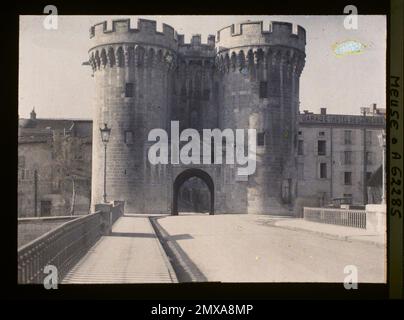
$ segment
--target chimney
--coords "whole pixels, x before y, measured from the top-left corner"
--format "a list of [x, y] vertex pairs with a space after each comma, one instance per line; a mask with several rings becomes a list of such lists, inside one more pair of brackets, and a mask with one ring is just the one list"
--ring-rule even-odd
[[327, 114], [326, 110], [327, 112], [327, 108], [320, 108], [320, 111], [321, 115], [326, 115]]
[[215, 45], [215, 36], [213, 35], [209, 35], [208, 38], [207, 44], [212, 47], [216, 46]]
[[177, 37], [179, 45], [183, 45], [184, 43], [184, 35], [182, 34], [177, 34]]
[[30, 119], [32, 120], [36, 120], [36, 116], [35, 109], [34, 107], [30, 114]]

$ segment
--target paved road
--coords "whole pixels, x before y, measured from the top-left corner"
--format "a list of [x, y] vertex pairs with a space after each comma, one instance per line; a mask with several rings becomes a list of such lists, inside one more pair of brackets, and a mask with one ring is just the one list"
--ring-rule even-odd
[[89, 251], [70, 272], [64, 279], [63, 283], [157, 283], [166, 283], [177, 282], [175, 274], [155, 234], [147, 216], [137, 216], [124, 216], [118, 219], [113, 226], [111, 235], [102, 237]]
[[211, 281], [234, 282], [343, 282], [345, 275], [343, 270], [346, 265], [355, 265], [358, 269], [358, 282], [385, 282], [385, 249], [369, 243], [330, 239], [305, 231], [294, 231], [273, 226], [274, 218], [257, 215], [218, 215], [212, 216], [200, 214], [193, 215], [157, 217], [158, 228], [164, 237], [165, 246], [171, 255], [175, 256], [173, 263], [176, 270], [180, 270], [177, 275], [180, 281]]

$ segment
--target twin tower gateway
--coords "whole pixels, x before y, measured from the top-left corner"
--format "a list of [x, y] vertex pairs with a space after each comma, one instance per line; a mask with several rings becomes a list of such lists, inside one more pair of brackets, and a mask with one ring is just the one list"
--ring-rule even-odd
[[[206, 183], [210, 192], [210, 213], [243, 213], [276, 214], [292, 213], [295, 205], [297, 168], [295, 162], [297, 115], [299, 111], [299, 80], [305, 61], [306, 32], [302, 27], [283, 22], [272, 22], [268, 24], [250, 21], [225, 27], [217, 32], [217, 36], [208, 36], [207, 43], [202, 43], [199, 35], [193, 36], [189, 44], [184, 42], [184, 36], [176, 33], [172, 27], [164, 24], [159, 32], [155, 21], [139, 19], [136, 28], [130, 27], [130, 20], [114, 20], [110, 30], [105, 21], [90, 28], [91, 47], [89, 51], [89, 61], [93, 71], [96, 89], [93, 120], [92, 206], [102, 201], [104, 189], [104, 150], [100, 135], [100, 129], [106, 122], [112, 130], [107, 148], [106, 169], [106, 181], [108, 200], [125, 200], [125, 211], [132, 213], [166, 213], [177, 214], [179, 190], [184, 182], [193, 177], [198, 177]], [[240, 174], [238, 163], [220, 163], [201, 161], [194, 163], [152, 163], [149, 158], [149, 152], [158, 139], [150, 140], [149, 135], [153, 129], [162, 129], [170, 133], [172, 122], [177, 123], [181, 132], [188, 129], [199, 133], [202, 138], [205, 129], [223, 133], [231, 128], [236, 138], [236, 131], [255, 132], [254, 142], [255, 172], [249, 175]], [[223, 134], [221, 138], [226, 146], [227, 135]], [[226, 147], [223, 151], [223, 159], [230, 150]], [[179, 141], [180, 146], [186, 145], [187, 141]], [[245, 142], [245, 156], [249, 145]], [[168, 146], [173, 141], [168, 136]], [[236, 155], [237, 143], [233, 143]]]

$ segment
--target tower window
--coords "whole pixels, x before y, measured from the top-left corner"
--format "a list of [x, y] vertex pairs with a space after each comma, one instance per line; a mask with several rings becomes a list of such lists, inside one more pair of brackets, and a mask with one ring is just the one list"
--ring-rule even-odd
[[372, 158], [372, 153], [370, 152], [366, 152], [366, 164], [371, 165], [372, 165], [373, 161], [372, 160], [373, 156]]
[[208, 89], [204, 89], [203, 94], [203, 99], [206, 101], [208, 101], [210, 97], [210, 90]]
[[259, 93], [259, 97], [262, 98], [267, 98], [268, 96], [267, 87], [267, 83], [266, 81], [262, 81], [260, 82]]
[[344, 151], [344, 164], [346, 165], [350, 165], [352, 162], [352, 151]]
[[132, 83], [126, 83], [125, 90], [125, 97], [133, 97], [134, 89], [134, 84]]
[[298, 140], [298, 155], [303, 155], [304, 153], [304, 148], [303, 150], [304, 145], [303, 144], [303, 140]]
[[327, 178], [327, 164], [325, 163], [320, 163], [320, 178], [323, 179]]
[[319, 134], [319, 136], [325, 136], [325, 132], [324, 131], [320, 131]]
[[366, 145], [372, 145], [372, 140], [373, 134], [372, 136], [372, 131], [367, 130], [366, 133]]
[[344, 185], [352, 185], [352, 172], [344, 172]]
[[265, 144], [265, 134], [264, 132], [261, 132], [257, 133], [257, 145], [260, 146], [264, 146]]
[[318, 155], [326, 155], [326, 141], [324, 140], [319, 140], [318, 143]]
[[183, 86], [181, 90], [181, 94], [180, 92], [181, 97], [181, 101], [184, 102], [187, 100], [187, 94], [185, 86]]
[[347, 145], [351, 145], [352, 143], [352, 131], [350, 130], [345, 130], [344, 133], [344, 144]]

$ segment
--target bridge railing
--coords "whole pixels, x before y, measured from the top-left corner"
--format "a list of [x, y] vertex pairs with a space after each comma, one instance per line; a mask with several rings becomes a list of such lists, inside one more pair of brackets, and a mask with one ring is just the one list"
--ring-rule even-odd
[[344, 209], [324, 208], [320, 208], [304, 207], [304, 219], [309, 221], [318, 222], [337, 225], [346, 226], [365, 229], [366, 227], [366, 210]]
[[124, 201], [120, 201], [114, 200], [113, 203], [111, 210], [111, 225], [113, 225], [119, 217], [121, 217], [124, 213]]
[[60, 282], [72, 268], [99, 239], [102, 235], [107, 234], [111, 228], [111, 223], [115, 222], [123, 213], [123, 202], [109, 204], [109, 210], [98, 210], [94, 213], [69, 221], [50, 231], [18, 249], [18, 283], [21, 284], [43, 283], [45, 277], [44, 268], [48, 265], [52, 265], [56, 267], [58, 272], [58, 281]]

